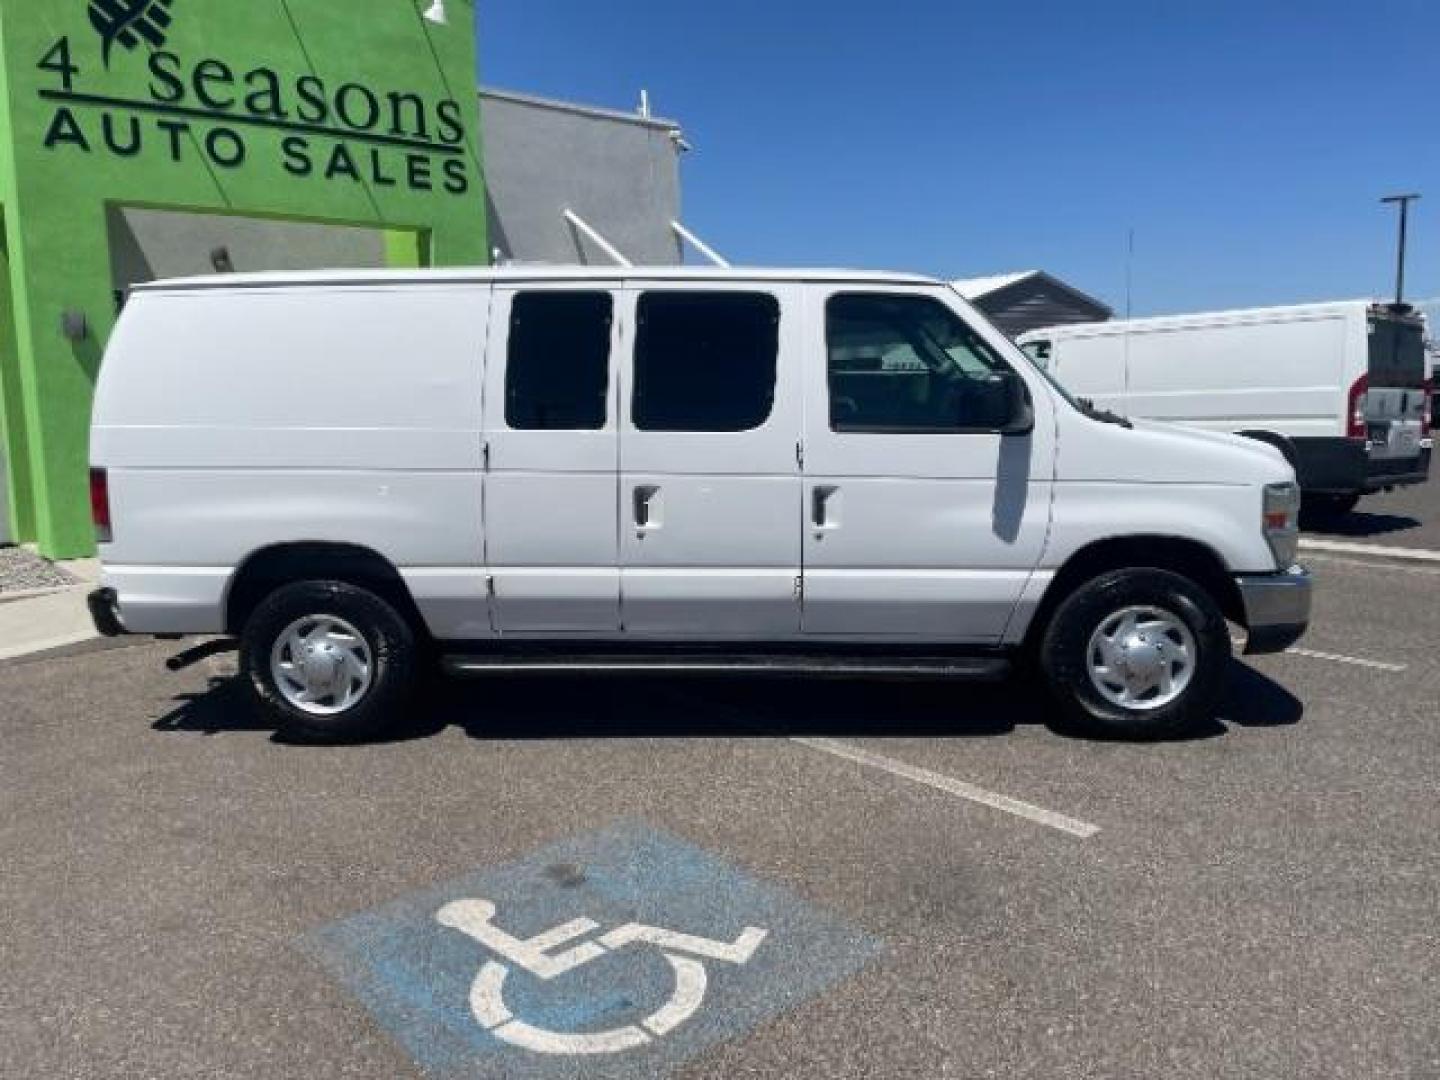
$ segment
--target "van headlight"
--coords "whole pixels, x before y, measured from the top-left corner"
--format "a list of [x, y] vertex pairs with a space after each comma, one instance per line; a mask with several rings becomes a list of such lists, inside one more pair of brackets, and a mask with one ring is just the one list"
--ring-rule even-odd
[[1299, 522], [1301, 502], [1301, 492], [1298, 483], [1288, 482], [1267, 485], [1264, 490], [1263, 507], [1263, 527], [1266, 539], [1276, 560], [1278, 568], [1284, 570], [1295, 564], [1298, 555], [1300, 534]]

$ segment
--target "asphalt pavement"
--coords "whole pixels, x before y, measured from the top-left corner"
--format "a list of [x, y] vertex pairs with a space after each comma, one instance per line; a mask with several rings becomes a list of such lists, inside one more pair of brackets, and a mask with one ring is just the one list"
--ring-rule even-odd
[[1365, 497], [1354, 513], [1334, 521], [1311, 524], [1310, 531], [1317, 537], [1421, 549], [1440, 550], [1440, 478], [1435, 478], [1428, 483]]
[[[162, 664], [179, 646], [143, 644], [0, 664], [0, 1075], [7, 1077], [963, 1077], [1423, 1077], [1440, 1075], [1440, 800], [1436, 800], [1440, 568], [1320, 555], [1317, 622], [1301, 653], [1234, 664], [1223, 720], [1193, 739], [1155, 746], [1083, 740], [1053, 728], [1054, 709], [1026, 686], [511, 680], [436, 685], [391, 742], [343, 749], [285, 745], [249, 719], [221, 657], [174, 676]], [[563, 1037], [603, 1032], [634, 1047], [608, 1053]]]

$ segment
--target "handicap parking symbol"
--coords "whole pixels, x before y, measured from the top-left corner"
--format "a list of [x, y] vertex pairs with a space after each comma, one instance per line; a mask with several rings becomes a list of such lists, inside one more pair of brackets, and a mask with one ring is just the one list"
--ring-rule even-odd
[[302, 943], [432, 1077], [648, 1077], [664, 1075], [710, 1047], [732, 1039], [830, 989], [879, 955], [880, 943], [775, 886], [759, 882], [710, 853], [640, 824], [631, 822], [565, 840], [524, 857], [318, 929]]
[[474, 982], [470, 997], [471, 1009], [480, 1025], [511, 1045], [547, 1054], [601, 1054], [630, 1050], [668, 1033], [693, 1016], [703, 1003], [708, 983], [704, 958], [740, 965], [747, 963], [768, 934], [764, 928], [748, 927], [730, 944], [631, 922], [595, 940], [551, 956], [548, 951], [595, 930], [600, 925], [584, 917], [520, 942], [492, 924], [497, 909], [485, 900], [471, 899], [448, 904], [436, 917], [442, 924], [459, 930], [543, 980], [549, 980], [625, 946], [643, 942], [659, 946], [674, 972], [675, 992], [663, 1006], [638, 1025], [627, 1025], [606, 1031], [564, 1033], [537, 1028], [514, 1016], [503, 1002], [503, 987], [509, 969], [494, 961], [487, 961]]

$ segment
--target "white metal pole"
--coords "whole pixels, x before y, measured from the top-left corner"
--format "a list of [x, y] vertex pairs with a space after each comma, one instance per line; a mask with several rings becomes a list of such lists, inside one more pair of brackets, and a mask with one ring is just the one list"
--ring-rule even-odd
[[706, 258], [715, 265], [722, 268], [731, 268], [731, 263], [724, 258], [681, 223], [677, 221], [671, 221], [671, 227], [681, 239], [689, 243]]
[[564, 212], [564, 217], [569, 224], [579, 231], [596, 245], [607, 256], [618, 265], [629, 268], [635, 265], [628, 259], [602, 235], [571, 209], [567, 208]]

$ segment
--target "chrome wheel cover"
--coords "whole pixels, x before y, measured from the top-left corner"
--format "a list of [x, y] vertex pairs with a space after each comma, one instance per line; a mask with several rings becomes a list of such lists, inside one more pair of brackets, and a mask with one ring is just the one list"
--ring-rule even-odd
[[271, 652], [271, 675], [278, 692], [293, 707], [312, 716], [336, 716], [356, 706], [367, 694], [372, 684], [374, 663], [369, 644], [356, 628], [341, 618], [325, 615], [310, 615], [295, 621], [278, 636]]
[[1085, 659], [1091, 683], [1107, 702], [1130, 711], [1147, 712], [1161, 709], [1181, 698], [1194, 680], [1198, 659], [1198, 647], [1194, 634], [1178, 615], [1153, 606], [1129, 606], [1105, 618], [1091, 637]]

